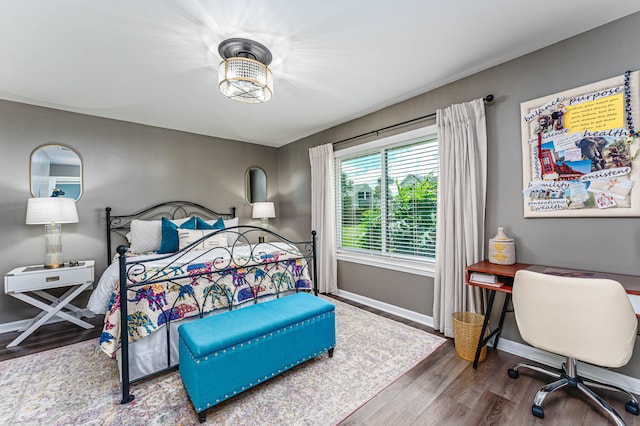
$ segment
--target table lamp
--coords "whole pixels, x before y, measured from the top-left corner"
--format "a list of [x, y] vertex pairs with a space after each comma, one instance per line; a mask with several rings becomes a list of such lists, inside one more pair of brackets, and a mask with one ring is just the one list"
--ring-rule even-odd
[[44, 266], [46, 268], [57, 268], [64, 265], [62, 254], [62, 244], [61, 223], [77, 223], [79, 220], [75, 200], [70, 198], [50, 197], [52, 198], [32, 198], [28, 199], [26, 222], [27, 225], [40, 224], [45, 224], [45, 242], [46, 252]]
[[[262, 227], [267, 228], [268, 226], [268, 218], [275, 218], [275, 210], [273, 202], [253, 202], [252, 219], [262, 219]], [[265, 242], [265, 236], [259, 237], [259, 242]]]
[[262, 226], [268, 226], [268, 218], [275, 218], [275, 210], [273, 202], [253, 202], [252, 219], [262, 219]]

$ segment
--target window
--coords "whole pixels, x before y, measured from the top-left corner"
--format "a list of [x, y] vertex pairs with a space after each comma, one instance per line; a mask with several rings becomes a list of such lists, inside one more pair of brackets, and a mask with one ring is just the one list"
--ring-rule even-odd
[[435, 125], [425, 128], [336, 152], [336, 189], [337, 239], [339, 253], [357, 256], [379, 256], [410, 260], [433, 261], [435, 257], [438, 172], [438, 143]]

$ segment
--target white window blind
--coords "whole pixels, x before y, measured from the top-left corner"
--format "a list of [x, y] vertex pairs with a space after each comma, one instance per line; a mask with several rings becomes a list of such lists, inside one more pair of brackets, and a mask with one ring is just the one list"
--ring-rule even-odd
[[397, 143], [398, 137], [394, 137], [395, 143], [384, 146], [378, 146], [374, 149], [365, 149], [343, 155], [336, 153], [337, 238], [339, 250], [363, 254], [380, 255], [390, 257], [435, 258], [438, 159], [437, 134], [432, 134]]

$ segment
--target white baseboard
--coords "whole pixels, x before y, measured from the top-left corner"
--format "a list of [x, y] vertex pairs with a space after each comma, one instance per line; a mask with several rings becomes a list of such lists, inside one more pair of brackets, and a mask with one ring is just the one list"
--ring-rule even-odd
[[345, 299], [360, 303], [364, 305], [378, 309], [382, 311], [396, 315], [403, 318], [408, 319], [433, 328], [433, 318], [429, 316], [412, 311], [393, 305], [343, 290], [338, 290], [337, 296], [341, 297]]
[[[635, 394], [640, 394], [640, 380], [632, 377], [628, 376], [603, 368], [583, 363], [579, 363], [578, 370], [581, 376], [597, 381], [608, 383], [625, 389]], [[540, 350], [525, 344], [516, 342], [501, 338], [499, 342], [499, 350], [507, 352], [534, 362], [552, 367], [557, 369], [564, 362], [565, 358], [545, 351]], [[363, 304], [433, 328], [433, 319], [432, 317], [382, 302], [360, 295], [342, 290], [338, 290], [337, 296]], [[505, 375], [507, 368], [513, 366], [505, 366]]]
[[[5, 333], [17, 331], [27, 325], [32, 319], [26, 319], [22, 320], [0, 324], [0, 334]], [[81, 312], [81, 317], [93, 318], [97, 315], [90, 310], [85, 308]], [[54, 316], [54, 317], [47, 321], [44, 325], [56, 323], [60, 322], [64, 320]]]

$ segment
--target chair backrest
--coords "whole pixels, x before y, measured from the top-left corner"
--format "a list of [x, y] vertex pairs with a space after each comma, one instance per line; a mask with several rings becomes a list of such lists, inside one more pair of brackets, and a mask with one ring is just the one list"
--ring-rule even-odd
[[636, 337], [638, 322], [632, 305], [622, 285], [614, 280], [594, 278], [578, 278], [566, 276], [558, 276], [523, 270], [516, 272], [513, 288], [513, 303], [516, 321], [522, 338], [533, 346], [554, 353], [605, 367], [619, 367], [625, 365], [631, 357]]

